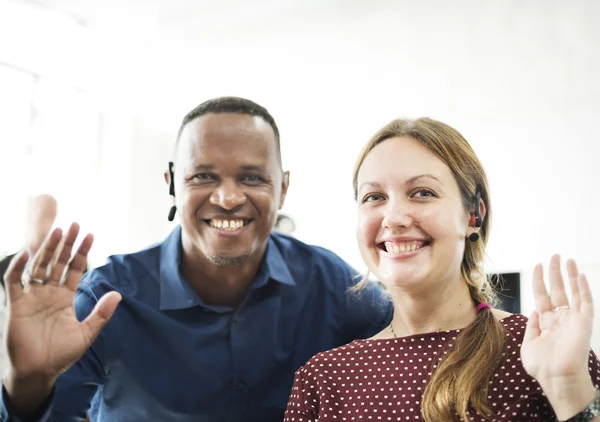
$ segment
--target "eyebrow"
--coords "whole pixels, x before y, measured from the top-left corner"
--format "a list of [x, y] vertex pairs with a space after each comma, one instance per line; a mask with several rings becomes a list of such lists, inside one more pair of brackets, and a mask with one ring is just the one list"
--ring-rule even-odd
[[[244, 171], [250, 171], [263, 172], [265, 168], [255, 165], [243, 165], [239, 168]], [[194, 171], [203, 171], [214, 170], [216, 166], [209, 164], [199, 164], [194, 167]]]
[[[405, 184], [411, 184], [422, 178], [428, 178], [436, 181], [441, 184], [443, 183], [436, 177], [431, 174], [420, 174], [422, 175], [417, 175], [410, 178], [405, 181]], [[370, 186], [375, 188], [376, 189], [381, 189], [382, 185], [380, 183], [372, 181], [367, 181], [363, 183], [362, 183], [359, 188], [359, 192], [364, 186]]]
[[406, 181], [406, 184], [410, 184], [413, 183], [419, 179], [423, 178], [427, 178], [432, 179], [436, 181], [441, 184], [443, 183], [438, 179], [438, 178], [431, 174], [420, 174], [422, 175], [418, 175], [411, 178]]
[[265, 169], [263, 167], [255, 165], [242, 165], [240, 168], [245, 171], [251, 171], [260, 172], [264, 172]]
[[214, 168], [214, 166], [209, 164], [199, 164], [194, 167], [194, 171], [211, 170], [215, 169]]

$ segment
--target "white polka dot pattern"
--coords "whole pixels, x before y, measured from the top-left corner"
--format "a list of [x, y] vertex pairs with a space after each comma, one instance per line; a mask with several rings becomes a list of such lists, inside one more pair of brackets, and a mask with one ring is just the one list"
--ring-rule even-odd
[[[371, 340], [358, 340], [344, 346], [316, 355], [297, 371], [283, 422], [334, 421], [421, 421], [420, 405], [424, 388], [437, 364], [452, 344], [460, 330], [417, 335], [395, 339]], [[495, 413], [492, 421], [501, 422], [546, 422], [555, 420], [554, 413], [536, 381], [526, 373], [521, 363], [519, 351], [527, 319], [521, 315], [512, 315], [502, 320], [507, 332], [508, 346], [504, 360], [490, 383], [488, 399]], [[600, 389], [600, 360], [590, 351], [590, 372], [596, 387]], [[487, 420], [473, 412], [470, 416], [471, 421], [482, 422]]]

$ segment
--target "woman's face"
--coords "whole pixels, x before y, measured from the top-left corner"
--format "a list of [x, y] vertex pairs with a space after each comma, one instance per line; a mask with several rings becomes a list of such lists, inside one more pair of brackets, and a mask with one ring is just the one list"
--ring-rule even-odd
[[371, 272], [390, 287], [396, 287], [406, 291], [417, 291], [448, 283], [458, 279], [465, 246], [465, 239], [473, 230], [469, 225], [469, 214], [464, 208], [458, 185], [449, 167], [423, 145], [411, 138], [404, 137], [386, 139], [369, 152], [358, 173], [358, 205], [357, 238], [362, 257]]

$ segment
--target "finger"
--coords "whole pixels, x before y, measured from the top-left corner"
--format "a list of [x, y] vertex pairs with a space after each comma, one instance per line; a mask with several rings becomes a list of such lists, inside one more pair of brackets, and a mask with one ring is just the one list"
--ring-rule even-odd
[[593, 319], [594, 315], [593, 297], [588, 283], [587, 278], [584, 274], [580, 274], [578, 278], [578, 285], [580, 293], [581, 300], [581, 304], [580, 311], [585, 315]]
[[554, 309], [558, 307], [565, 306], [569, 306], [568, 298], [565, 291], [563, 278], [561, 273], [560, 262], [560, 255], [555, 255], [551, 257], [550, 270], [550, 285], [551, 289], [550, 292], [551, 302]]
[[540, 327], [539, 314], [535, 310], [531, 315], [527, 323], [524, 335], [524, 341], [530, 341], [540, 336], [540, 331], [541, 333]]
[[11, 261], [7, 270], [4, 276], [4, 284], [6, 289], [7, 297], [9, 303], [19, 298], [23, 293], [23, 288], [21, 280], [23, 272], [27, 263], [29, 256], [27, 249], [25, 248], [20, 251]]
[[578, 311], [580, 310], [581, 301], [580, 298], [580, 294], [578, 284], [578, 280], [579, 272], [576, 265], [575, 261], [570, 258], [567, 262], [567, 270], [571, 292], [571, 302], [570, 306], [573, 310]]
[[51, 233], [44, 241], [42, 245], [35, 255], [31, 264], [31, 276], [41, 279], [46, 280], [47, 276], [47, 268], [54, 255], [54, 254], [62, 236], [62, 230], [59, 228], [55, 228]]
[[85, 335], [88, 340], [87, 347], [90, 347], [100, 332], [108, 322], [114, 313], [118, 304], [121, 301], [122, 297], [118, 292], [113, 291], [108, 293], [101, 297], [89, 316], [81, 323], [85, 331]]
[[91, 248], [93, 241], [93, 235], [87, 234], [81, 243], [76, 253], [72, 258], [68, 265], [65, 277], [64, 285], [72, 291], [76, 291], [77, 288], [85, 269], [87, 261], [87, 256]]
[[48, 283], [57, 286], [59, 285], [70, 259], [73, 247], [79, 232], [79, 226], [77, 223], [73, 223], [69, 228], [66, 234], [62, 239], [58, 251], [55, 255], [56, 259], [51, 269], [51, 274]]
[[549, 296], [546, 289], [543, 278], [543, 268], [541, 264], [535, 265], [533, 276], [533, 290], [536, 307], [538, 313], [541, 314], [545, 312], [552, 312], [552, 304]]

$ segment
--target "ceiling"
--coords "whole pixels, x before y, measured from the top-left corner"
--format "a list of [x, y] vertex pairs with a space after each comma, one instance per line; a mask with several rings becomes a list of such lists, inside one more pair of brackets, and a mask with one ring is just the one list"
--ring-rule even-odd
[[440, 113], [460, 109], [465, 113], [544, 112], [548, 107], [585, 108], [598, 106], [600, 95], [600, 27], [596, 23], [600, 13], [600, 2], [592, 0], [563, 2], [509, 0], [500, 2], [475, 0], [448, 1], [370, 0], [257, 0], [253, 1], [159, 0], [137, 1], [107, 0], [20, 0], [25, 3], [66, 14], [95, 34], [95, 41], [73, 47], [79, 59], [69, 66], [90, 90], [130, 102], [132, 106], [159, 116], [178, 116], [201, 99], [224, 94], [247, 95], [277, 106], [295, 108], [290, 99], [335, 107], [347, 107], [351, 104], [389, 107], [397, 98], [408, 99], [416, 113]]

